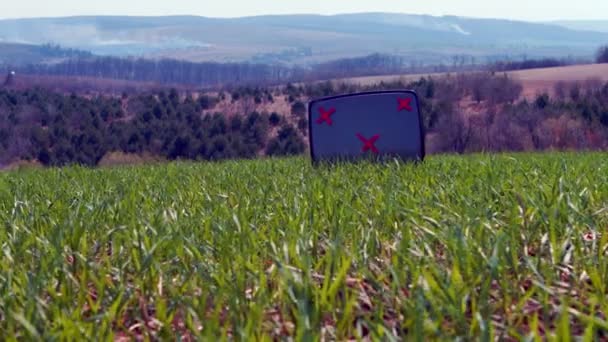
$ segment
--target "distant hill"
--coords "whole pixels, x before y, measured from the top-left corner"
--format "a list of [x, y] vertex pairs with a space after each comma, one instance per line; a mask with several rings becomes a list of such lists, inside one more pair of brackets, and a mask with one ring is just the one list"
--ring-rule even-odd
[[[144, 17], [123, 17], [117, 16], [0, 20], [0, 41], [39, 44], [50, 42], [73, 48], [88, 50], [96, 54], [178, 58], [193, 61], [251, 61], [267, 63], [311, 64], [340, 58], [361, 56], [373, 53], [383, 53], [401, 56], [413, 62], [438, 63], [471, 63], [522, 57], [590, 57], [598, 45], [608, 42], [608, 33], [571, 30], [556, 24], [531, 23], [518, 21], [466, 18], [450, 16], [440, 17], [417, 15], [378, 13], [331, 15], [278, 15], [224, 19], [190, 16]], [[456, 54], [467, 58], [454, 59]]]
[[599, 32], [608, 33], [608, 20], [597, 20], [595, 21], [592, 20], [588, 21], [556, 21], [551, 24], [556, 24], [570, 29], [577, 30], [582, 30]]

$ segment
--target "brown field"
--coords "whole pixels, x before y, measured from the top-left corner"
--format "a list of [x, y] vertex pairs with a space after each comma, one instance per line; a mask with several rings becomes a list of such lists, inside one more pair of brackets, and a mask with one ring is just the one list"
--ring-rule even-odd
[[[521, 82], [523, 86], [523, 96], [529, 98], [533, 97], [540, 93], [545, 92], [552, 94], [554, 86], [559, 82], [573, 83], [574, 82], [601, 81], [605, 82], [608, 81], [608, 64], [591, 64], [587, 65], [580, 65], [561, 67], [523, 70], [507, 72], [509, 76]], [[400, 80], [407, 81], [414, 81], [422, 77], [442, 77], [449, 74], [443, 73], [432, 73], [428, 74], [394, 75], [361, 77], [342, 79], [337, 81], [351, 82], [364, 85], [376, 84], [382, 81], [388, 82]]]
[[448, 75], [445, 73], [430, 73], [428, 74], [415, 74], [393, 75], [368, 76], [339, 79], [336, 79], [335, 82], [340, 82], [353, 83], [363, 85], [372, 85], [377, 84], [381, 82], [392, 82], [401, 80], [406, 82], [415, 81], [423, 77], [442, 77]]
[[524, 88], [523, 95], [529, 98], [535, 96], [539, 93], [546, 92], [552, 94], [554, 86], [559, 82], [571, 83], [575, 82], [600, 81], [604, 82], [608, 81], [608, 64], [592, 64], [588, 65], [579, 65], [563, 67], [525, 70], [510, 72], [508, 74], [515, 79], [519, 80], [523, 84]]

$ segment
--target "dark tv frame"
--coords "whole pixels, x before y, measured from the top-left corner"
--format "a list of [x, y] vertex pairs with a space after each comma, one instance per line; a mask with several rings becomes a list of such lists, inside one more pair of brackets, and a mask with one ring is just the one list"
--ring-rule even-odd
[[421, 108], [417, 93], [411, 90], [386, 90], [382, 91], [372, 91], [344, 94], [319, 98], [309, 101], [308, 108], [308, 132], [310, 155], [313, 165], [319, 162], [314, 153], [314, 144], [312, 136], [313, 118], [312, 108], [315, 103], [342, 98], [355, 97], [365, 95], [390, 94], [408, 94], [413, 96], [418, 110], [418, 115], [420, 135], [420, 145], [421, 147], [420, 162], [424, 161], [426, 154], [425, 140], [426, 132], [424, 127]]

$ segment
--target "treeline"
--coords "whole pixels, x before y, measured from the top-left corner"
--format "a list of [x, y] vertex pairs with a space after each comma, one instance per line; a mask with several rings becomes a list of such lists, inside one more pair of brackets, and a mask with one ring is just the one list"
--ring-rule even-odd
[[[427, 153], [461, 153], [487, 151], [522, 151], [563, 149], [608, 149], [608, 84], [596, 80], [578, 83], [558, 83], [553, 92], [555, 96], [540, 94], [532, 102], [521, 98], [522, 87], [504, 74], [481, 72], [454, 75], [437, 78], [423, 78], [410, 84], [399, 81], [363, 86], [351, 83], [327, 82], [303, 84], [289, 84], [281, 88], [245, 87], [235, 88], [229, 93], [181, 95], [175, 90], [121, 97], [84, 97], [60, 94], [38, 89], [23, 91], [0, 89], [0, 165], [17, 160], [37, 160], [46, 165], [63, 165], [72, 164], [97, 165], [108, 153], [119, 152], [130, 154], [159, 156], [168, 159], [216, 160], [230, 158], [253, 158], [263, 155], [296, 155], [306, 151], [305, 137], [307, 129], [306, 103], [312, 98], [363, 91], [397, 89], [412, 89], [418, 94], [427, 135]], [[260, 105], [272, 102], [284, 98], [289, 105], [289, 112], [267, 114], [257, 111]], [[221, 100], [223, 109], [232, 102], [241, 113], [227, 115], [216, 110]]]
[[368, 56], [356, 58], [349, 58], [317, 64], [313, 69], [314, 70], [311, 76], [316, 75], [320, 78], [339, 78], [374, 75], [380, 75], [390, 73], [400, 73], [405, 71], [406, 62], [403, 57], [380, 54], [373, 54]]
[[71, 48], [67, 48], [52, 44], [36, 45], [2, 42], [0, 40], [0, 68], [3, 72], [16, 67], [34, 63], [58, 62], [57, 60], [90, 58], [94, 55], [87, 51]]
[[403, 74], [441, 72], [461, 72], [479, 69], [489, 69], [495, 71], [503, 71], [573, 64], [577, 61], [548, 59], [505, 62], [498, 62], [487, 66], [464, 63], [465, 58], [455, 58], [453, 65], [431, 65], [408, 63], [403, 57], [380, 54], [373, 54], [368, 56], [343, 59], [317, 64], [307, 68], [276, 65], [244, 63], [216, 63], [212, 62], [200, 63], [168, 59], [156, 60], [137, 58], [102, 57], [73, 58], [62, 62], [47, 64], [31, 64], [15, 68], [20, 74], [35, 75], [70, 76], [91, 77], [101, 79], [106, 79], [156, 83], [168, 86], [186, 85], [202, 88], [216, 88], [252, 85], [265, 86], [284, 84], [288, 82], [309, 82], [328, 79], [389, 74]]
[[[557, 83], [553, 97], [546, 93], [539, 94], [532, 102], [525, 99], [512, 101], [513, 97], [508, 94], [517, 90], [507, 85], [504, 95], [498, 88], [494, 88], [498, 93], [490, 90], [491, 97], [485, 95], [476, 99], [477, 87], [470, 88], [461, 93], [464, 99], [450, 105], [446, 101], [446, 106], [437, 119], [429, 139], [430, 153], [445, 152], [465, 153], [474, 152], [533, 151], [558, 150], [604, 150], [608, 148], [608, 84], [597, 81]], [[478, 103], [478, 99], [483, 106], [476, 108], [468, 102]], [[452, 82], [458, 88], [459, 81], [456, 77]], [[489, 84], [484, 82], [476, 84]]]
[[577, 61], [566, 59], [543, 58], [545, 59], [528, 59], [520, 61], [502, 61], [496, 62], [490, 65], [489, 69], [496, 72], [508, 71], [525, 70], [530, 69], [545, 68], [565, 66], [570, 65], [577, 64]]
[[563, 90], [563, 94], [552, 97], [546, 93], [540, 94], [532, 101], [524, 100], [508, 103], [489, 104], [477, 113], [464, 106], [456, 106], [445, 112], [435, 132], [437, 133], [430, 144], [438, 152], [455, 152], [459, 153], [489, 151], [495, 152], [510, 151], [577, 150], [605, 150], [608, 146], [608, 83], [587, 82], [583, 83], [561, 84], [555, 93]]
[[[155, 60], [139, 58], [126, 58], [106, 56], [95, 56], [83, 51], [62, 48], [51, 45], [39, 47], [51, 54], [69, 57], [67, 60], [55, 63], [41, 63], [0, 67], [4, 73], [14, 69], [21, 74], [38, 75], [90, 77], [94, 78], [156, 83], [168, 86], [185, 85], [202, 88], [213, 88], [251, 85], [266, 86], [284, 84], [288, 82], [308, 82], [328, 79], [387, 74], [405, 74], [439, 72], [462, 72], [476, 70], [487, 70], [498, 72], [581, 64], [589, 61], [569, 58], [561, 59], [550, 58], [492, 62], [488, 64], [476, 64], [474, 57], [454, 56], [452, 65], [432, 65], [410, 62], [404, 57], [382, 54], [374, 54], [361, 57], [341, 59], [314, 65], [307, 68], [277, 64], [241, 63], [221, 63], [209, 62], [199, 63], [170, 59]], [[598, 63], [608, 62], [608, 49], [604, 47], [598, 50], [596, 59]]]
[[39, 46], [37, 49], [43, 56], [50, 58], [86, 58], [93, 57], [92, 53], [88, 51], [73, 48], [63, 47], [57, 44], [46, 43]]
[[81, 76], [144, 82], [157, 82], [168, 85], [175, 84], [186, 84], [201, 87], [212, 87], [241, 84], [277, 84], [298, 78], [301, 69], [260, 64], [240, 63], [216, 63], [212, 62], [200, 63], [168, 59], [156, 60], [137, 58], [125, 58], [109, 57], [98, 57], [71, 59], [60, 63], [46, 64], [31, 64], [17, 69], [20, 73], [42, 75], [69, 76]]
[[[97, 165], [106, 154], [117, 151], [130, 154], [161, 156], [168, 159], [217, 160], [231, 158], [253, 158], [260, 154], [275, 155], [286, 155], [303, 153], [305, 146], [302, 137], [295, 128], [281, 120], [272, 120], [270, 115], [255, 112], [227, 117], [221, 113], [201, 114], [213, 107], [217, 99], [204, 95], [195, 99], [191, 95], [181, 99], [176, 91], [119, 98], [97, 97], [90, 99], [73, 95], [68, 96], [38, 89], [23, 91], [0, 90], [0, 164], [6, 164], [16, 160], [36, 160], [45, 165], [56, 166], [71, 164]], [[275, 135], [270, 135], [273, 129], [279, 132]]]
[[451, 70], [442, 66], [413, 68], [413, 66], [407, 67], [401, 57], [377, 54], [362, 57], [345, 59], [318, 64], [308, 68], [298, 67], [289, 67], [277, 64], [273, 65], [246, 63], [217, 63], [213, 62], [197, 63], [172, 59], [152, 60], [140, 58], [100, 57], [76, 58], [57, 63], [47, 64], [31, 64], [15, 68], [20, 74], [39, 75], [92, 77], [103, 79], [109, 79], [144, 82], [152, 82], [168, 85], [187, 85], [204, 88], [229, 87], [251, 85], [271, 86], [290, 82], [311, 81], [344, 77], [375, 75], [379, 74], [412, 72], [416, 70], [421, 71], [444, 71]]
[[599, 63], [608, 63], [608, 45], [606, 46], [604, 46], [599, 49], [598, 50], [596, 54], [596, 62]]

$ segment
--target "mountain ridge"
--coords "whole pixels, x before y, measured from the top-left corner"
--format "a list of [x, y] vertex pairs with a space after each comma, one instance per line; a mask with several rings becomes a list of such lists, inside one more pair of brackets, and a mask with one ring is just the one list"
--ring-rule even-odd
[[608, 33], [608, 20], [563, 20], [561, 21], [555, 21], [551, 23], [553, 23], [570, 29], [577, 30], [581, 30], [597, 32], [601, 32]]
[[96, 54], [121, 56], [132, 55], [154, 58], [168, 57], [193, 61], [251, 61], [271, 63], [306, 64], [373, 53], [387, 53], [402, 56], [416, 62], [448, 63], [453, 55], [469, 55], [471, 59], [514, 58], [524, 56], [536, 57], [592, 56], [595, 49], [608, 41], [608, 32], [581, 31], [568, 28], [556, 23], [537, 23], [506, 19], [489, 19], [454, 16], [441, 16], [374, 12], [331, 15], [304, 14], [251, 16], [236, 18], [219, 18], [189, 15], [167, 16], [79, 16], [48, 18], [0, 19], [0, 42], [18, 42], [30, 44], [52, 43], [67, 47], [91, 51]]

